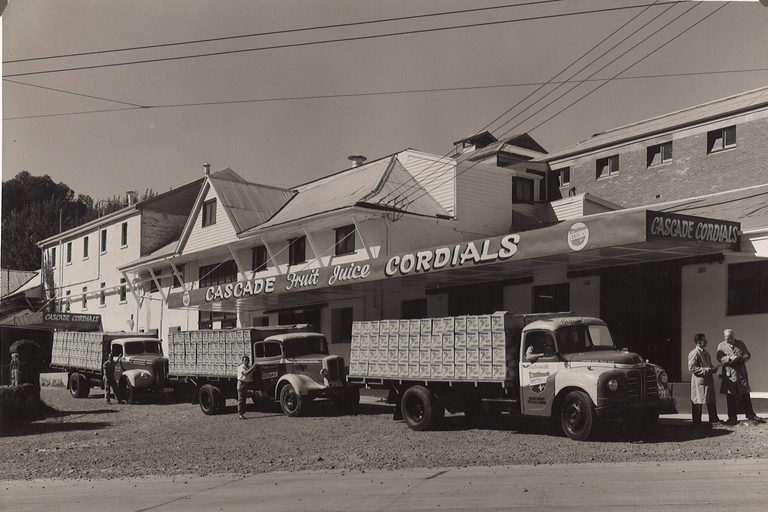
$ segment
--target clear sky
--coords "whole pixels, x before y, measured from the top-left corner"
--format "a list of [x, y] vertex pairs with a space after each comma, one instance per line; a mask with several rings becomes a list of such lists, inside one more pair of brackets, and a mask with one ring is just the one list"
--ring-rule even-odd
[[[205, 161], [215, 170], [230, 167], [250, 181], [288, 188], [349, 167], [347, 156], [360, 153], [373, 160], [408, 147], [445, 155], [455, 140], [473, 134], [534, 90], [538, 86], [482, 87], [546, 82], [643, 9], [638, 8], [377, 38], [157, 62], [38, 74], [26, 73], [317, 41], [554, 15], [652, 3], [648, 0], [571, 0], [461, 14], [112, 53], [21, 62], [15, 60], [178, 42], [519, 3], [530, 0], [426, 1], [342, 0], [281, 1], [233, 0], [167, 0], [97, 1], [11, 0], [3, 15], [3, 181], [23, 170], [67, 183], [77, 192], [101, 199], [133, 189], [164, 191], [200, 177]], [[536, 128], [544, 120], [603, 82], [585, 83], [512, 131], [529, 133], [551, 152], [600, 131], [768, 84], [768, 71], [614, 80], [562, 114]], [[620, 76], [629, 77], [768, 68], [768, 6], [734, 1]], [[584, 78], [681, 14], [678, 19], [593, 77], [608, 79], [723, 5], [718, 2], [655, 5], [559, 78], [564, 79], [637, 29], [641, 30], [575, 78]], [[461, 90], [311, 99], [284, 98], [438, 89], [472, 88]], [[501, 135], [573, 85], [568, 85], [493, 134]], [[491, 128], [514, 116], [554, 86], [549, 85]], [[181, 106], [188, 104], [272, 99], [240, 103]]]

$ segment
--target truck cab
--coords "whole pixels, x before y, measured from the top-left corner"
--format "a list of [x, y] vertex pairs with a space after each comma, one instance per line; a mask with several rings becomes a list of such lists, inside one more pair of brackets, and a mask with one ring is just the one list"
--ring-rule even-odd
[[648, 363], [638, 354], [617, 348], [606, 323], [598, 318], [567, 316], [555, 317], [533, 320], [522, 328], [518, 356], [521, 413], [530, 416], [552, 416], [559, 413], [563, 430], [572, 439], [587, 439], [597, 418], [621, 418], [632, 428], [643, 430], [655, 427], [661, 409], [674, 408], [666, 372], [661, 367]]
[[311, 401], [317, 398], [329, 398], [342, 408], [354, 409], [359, 401], [359, 389], [347, 384], [345, 362], [342, 356], [329, 355], [328, 346], [325, 336], [319, 333], [301, 332], [274, 335], [253, 344], [253, 361], [258, 365], [256, 382], [268, 396], [279, 402], [284, 413], [289, 416], [298, 416], [306, 413]]
[[109, 348], [110, 354], [115, 360], [115, 380], [118, 384], [121, 396], [130, 403], [134, 403], [139, 393], [146, 390], [162, 388], [166, 383], [168, 375], [168, 359], [164, 357], [160, 340], [153, 338], [126, 338], [112, 340]]

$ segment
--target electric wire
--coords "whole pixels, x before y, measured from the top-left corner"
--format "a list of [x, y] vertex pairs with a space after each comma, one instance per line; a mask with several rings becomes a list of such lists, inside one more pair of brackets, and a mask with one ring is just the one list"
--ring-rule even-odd
[[564, 0], [537, 0], [519, 3], [440, 12], [353, 22], [324, 25], [271, 31], [256, 33], [192, 40], [111, 49], [74, 53], [35, 57], [3, 61], [5, 65], [24, 62], [105, 54], [188, 45], [267, 36], [337, 28], [344, 28], [399, 21], [403, 21], [433, 17], [462, 14], [527, 6], [566, 1]]
[[152, 63], [236, 54], [251, 52], [311, 46], [325, 44], [369, 40], [388, 37], [397, 37], [407, 35], [419, 34], [478, 27], [500, 25], [528, 21], [533, 21], [607, 12], [635, 9], [652, 5], [663, 5], [678, 3], [678, 0], [663, 2], [597, 9], [513, 19], [509, 20], [501, 20], [468, 24], [396, 32], [343, 38], [337, 38], [315, 41], [267, 46], [180, 56], [101, 64], [18, 73], [4, 75], [5, 78], [97, 69]]

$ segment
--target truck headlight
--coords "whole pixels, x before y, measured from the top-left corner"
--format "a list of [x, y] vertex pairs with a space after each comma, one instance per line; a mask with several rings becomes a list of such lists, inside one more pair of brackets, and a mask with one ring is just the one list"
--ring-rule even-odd
[[329, 374], [327, 368], [322, 368], [320, 372], [320, 373], [323, 378], [327, 378]]
[[665, 388], [668, 386], [669, 380], [666, 371], [661, 371], [658, 375], [658, 380], [661, 385]]
[[617, 380], [615, 379], [611, 379], [607, 384], [608, 389], [612, 392], [616, 392], [618, 389], [619, 385]]

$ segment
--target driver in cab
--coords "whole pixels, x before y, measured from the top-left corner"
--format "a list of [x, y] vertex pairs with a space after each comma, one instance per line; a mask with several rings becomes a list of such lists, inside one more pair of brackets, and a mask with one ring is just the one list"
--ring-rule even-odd
[[528, 362], [535, 363], [539, 358], [546, 357], [550, 357], [554, 355], [554, 349], [551, 340], [547, 337], [540, 337], [533, 340], [529, 345], [524, 356]]

